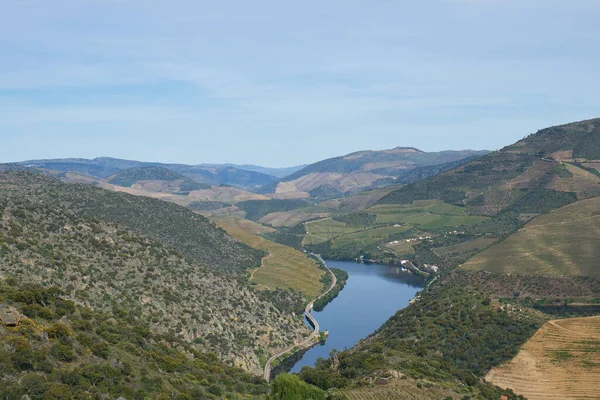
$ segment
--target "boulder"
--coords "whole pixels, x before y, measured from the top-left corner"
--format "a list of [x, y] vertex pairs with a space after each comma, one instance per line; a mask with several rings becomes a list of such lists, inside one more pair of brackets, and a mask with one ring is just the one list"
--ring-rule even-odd
[[21, 319], [21, 315], [16, 308], [12, 307], [5, 307], [0, 306], [0, 320], [7, 326], [17, 326]]

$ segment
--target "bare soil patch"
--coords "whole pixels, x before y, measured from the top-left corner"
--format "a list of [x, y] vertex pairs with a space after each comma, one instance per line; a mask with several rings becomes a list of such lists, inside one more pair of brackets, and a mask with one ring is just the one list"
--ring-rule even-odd
[[490, 371], [486, 377], [487, 380], [503, 388], [509, 388], [531, 400], [554, 399], [600, 399], [600, 316], [579, 318], [548, 321], [524, 346], [513, 360]]

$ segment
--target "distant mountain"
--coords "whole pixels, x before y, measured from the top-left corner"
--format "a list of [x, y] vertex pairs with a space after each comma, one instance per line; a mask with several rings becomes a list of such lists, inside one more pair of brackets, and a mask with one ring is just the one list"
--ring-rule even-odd
[[[338, 157], [323, 160], [305, 167], [280, 180], [269, 184], [257, 190], [261, 193], [275, 193], [282, 197], [313, 197], [322, 199], [324, 194], [329, 193], [333, 196], [337, 196], [373, 188], [403, 184], [434, 175], [456, 166], [460, 161], [487, 154], [489, 151], [480, 151], [470, 150], [433, 152], [429, 153], [410, 147], [398, 147], [390, 150], [374, 151], [361, 151]], [[419, 172], [411, 174], [416, 168], [420, 168]]]
[[274, 176], [278, 178], [283, 178], [305, 167], [307, 165], [301, 165], [289, 167], [279, 168], [274, 168], [245, 164], [240, 165], [236, 164], [199, 164], [204, 167], [219, 168], [232, 167], [234, 168], [249, 171], [257, 172], [268, 175]]
[[[224, 165], [205, 166], [200, 165], [173, 164], [153, 162], [146, 162], [118, 159], [106, 157], [91, 159], [84, 159], [78, 158], [31, 160], [21, 162], [17, 164], [35, 168], [65, 173], [69, 172], [73, 173], [88, 174], [96, 178], [106, 179], [124, 170], [137, 167], [160, 167], [177, 172], [199, 183], [210, 185], [230, 185], [250, 190], [266, 185], [276, 180], [275, 176], [251, 170], [242, 169], [234, 166]], [[262, 167], [253, 167], [257, 169]]]
[[125, 187], [130, 187], [136, 184], [142, 187], [147, 184], [152, 185], [156, 191], [163, 191], [178, 193], [183, 193], [195, 190], [210, 189], [210, 185], [197, 182], [186, 176], [178, 172], [162, 167], [152, 167], [135, 167], [121, 171], [109, 178], [108, 183]]

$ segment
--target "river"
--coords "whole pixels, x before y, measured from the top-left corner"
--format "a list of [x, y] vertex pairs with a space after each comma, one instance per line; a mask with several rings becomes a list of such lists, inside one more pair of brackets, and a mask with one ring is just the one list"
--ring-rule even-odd
[[291, 372], [299, 372], [303, 366], [313, 366], [318, 357], [328, 358], [332, 349], [343, 350], [351, 347], [361, 339], [367, 336], [378, 328], [397, 311], [407, 306], [409, 302], [424, 285], [424, 279], [402, 270], [398, 267], [376, 264], [360, 264], [355, 262], [337, 261], [326, 260], [328, 267], [341, 269], [347, 272], [349, 276], [345, 287], [333, 301], [320, 312], [311, 312], [319, 323], [321, 331], [329, 330], [329, 336], [324, 344], [318, 345], [307, 351], [293, 367]]

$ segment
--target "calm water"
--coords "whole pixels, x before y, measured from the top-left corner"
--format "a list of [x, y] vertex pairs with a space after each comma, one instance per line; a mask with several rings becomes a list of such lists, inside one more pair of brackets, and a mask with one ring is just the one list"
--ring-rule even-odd
[[424, 280], [407, 272], [402, 272], [400, 268], [376, 264], [365, 265], [354, 262], [332, 261], [326, 260], [328, 266], [344, 270], [348, 273], [349, 277], [346, 285], [337, 298], [327, 305], [323, 311], [312, 313], [320, 325], [322, 331], [329, 330], [329, 336], [324, 345], [317, 345], [305, 353], [302, 358], [294, 366], [291, 372], [299, 372], [303, 366], [313, 366], [318, 357], [328, 358], [331, 349], [343, 350], [351, 347], [359, 340], [367, 336], [378, 328], [397, 311], [407, 306], [409, 302], [423, 286]]

